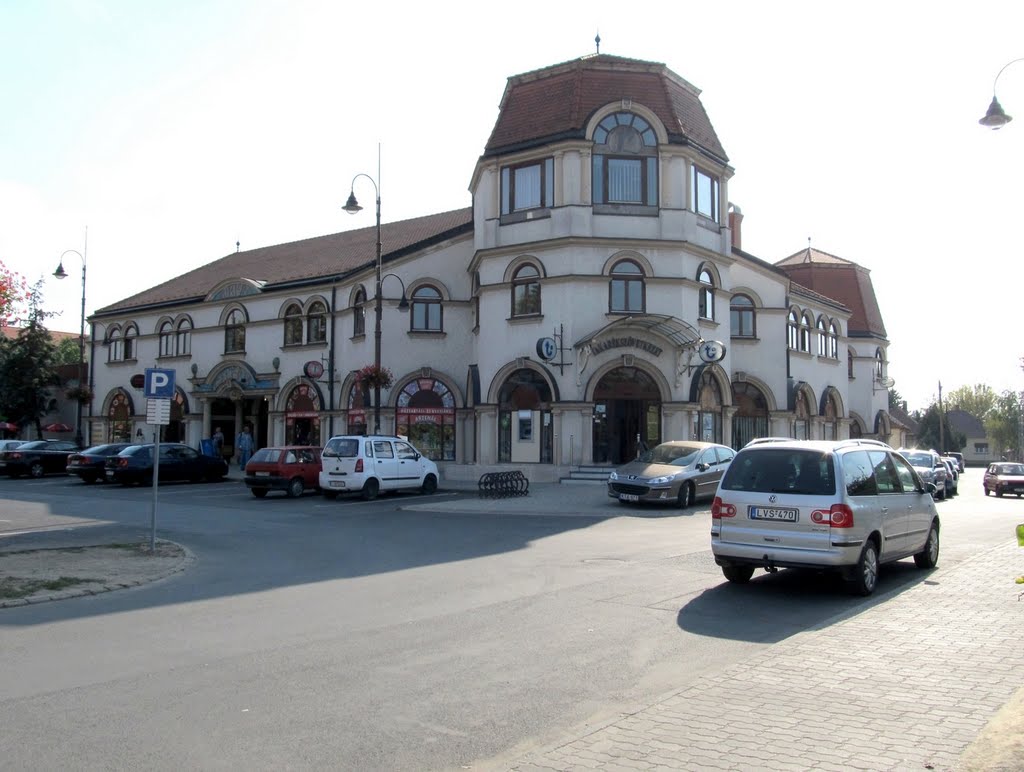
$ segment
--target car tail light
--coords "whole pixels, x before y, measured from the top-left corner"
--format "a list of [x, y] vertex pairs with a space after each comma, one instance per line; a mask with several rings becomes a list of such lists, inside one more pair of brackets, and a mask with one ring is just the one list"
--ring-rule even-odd
[[830, 509], [829, 516], [831, 526], [835, 528], [852, 528], [854, 524], [853, 510], [847, 505], [843, 504], [834, 504]]
[[354, 472], [357, 473], [362, 473], [364, 470], [363, 458], [359, 458], [356, 462]]
[[117, 466], [122, 467], [122, 468], [127, 467], [129, 463], [127, 458], [122, 458], [117, 460]]
[[712, 519], [718, 519], [736, 516], [736, 506], [726, 503], [717, 495], [713, 501], [711, 511], [712, 515]]
[[8, 457], [12, 459], [18, 459], [22, 458], [22, 454], [16, 451], [11, 453]]

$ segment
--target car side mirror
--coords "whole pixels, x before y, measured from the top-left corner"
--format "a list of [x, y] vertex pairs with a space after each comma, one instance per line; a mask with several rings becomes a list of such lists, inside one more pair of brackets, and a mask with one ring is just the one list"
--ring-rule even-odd
[[707, 470], [709, 467], [709, 465], [703, 462], [699, 462], [695, 467], [697, 470], [702, 472]]
[[935, 494], [937, 491], [937, 486], [933, 483], [929, 482], [924, 484], [924, 492], [931, 494]]

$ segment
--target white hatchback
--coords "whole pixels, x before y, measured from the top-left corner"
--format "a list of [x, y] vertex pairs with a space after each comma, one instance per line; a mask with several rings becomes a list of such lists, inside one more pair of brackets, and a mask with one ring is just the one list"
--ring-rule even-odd
[[398, 437], [371, 435], [347, 435], [332, 437], [325, 446], [321, 458], [322, 467], [319, 477], [319, 486], [325, 498], [334, 499], [341, 493], [361, 493], [364, 499], [372, 500], [382, 491], [417, 490], [423, 493], [433, 493], [438, 487], [438, 466], [406, 441]]

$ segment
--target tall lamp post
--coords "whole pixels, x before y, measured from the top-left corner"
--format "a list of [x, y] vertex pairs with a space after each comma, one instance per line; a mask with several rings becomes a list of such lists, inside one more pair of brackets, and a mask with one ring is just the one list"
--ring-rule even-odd
[[[63, 266], [63, 257], [69, 253], [77, 255], [82, 260], [82, 288], [79, 345], [79, 389], [88, 389], [85, 376], [85, 360], [84, 355], [85, 343], [84, 332], [86, 312], [86, 255], [70, 248], [61, 254], [58, 267], [53, 274], [57, 279], [66, 279], [68, 275]], [[82, 399], [78, 398], [76, 402], [76, 442], [80, 448], [83, 444], [82, 425]]]
[[[381, 227], [381, 202], [378, 182], [365, 173], [359, 173], [353, 177], [350, 187], [350, 195], [343, 209], [350, 214], [355, 214], [362, 210], [354, 194], [354, 183], [358, 178], [363, 177], [367, 179], [373, 184], [376, 197], [376, 239], [375, 262], [375, 320], [374, 343], [374, 363], [377, 373], [381, 371], [382, 351], [382, 260]], [[374, 382], [374, 434], [380, 434], [380, 411], [381, 389], [379, 381]], [[380, 176], [380, 158], [378, 154], [378, 180]]]
[[1013, 117], [1005, 113], [996, 96], [996, 86], [1001, 75], [1010, 65], [1020, 62], [1024, 62], [1024, 58], [1019, 58], [1010, 61], [1001, 68], [994, 79], [993, 88], [993, 97], [989, 107], [985, 115], [978, 121], [982, 125], [994, 129], [998, 129], [1009, 123]]

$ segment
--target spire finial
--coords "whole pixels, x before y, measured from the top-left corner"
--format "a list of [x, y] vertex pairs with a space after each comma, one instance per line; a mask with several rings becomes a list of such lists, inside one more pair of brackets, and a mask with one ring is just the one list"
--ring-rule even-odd
[[240, 250], [240, 241], [236, 241], [236, 252], [237, 254]]
[[600, 53], [600, 45], [601, 39], [599, 33], [595, 35], [596, 52], [599, 56]]

